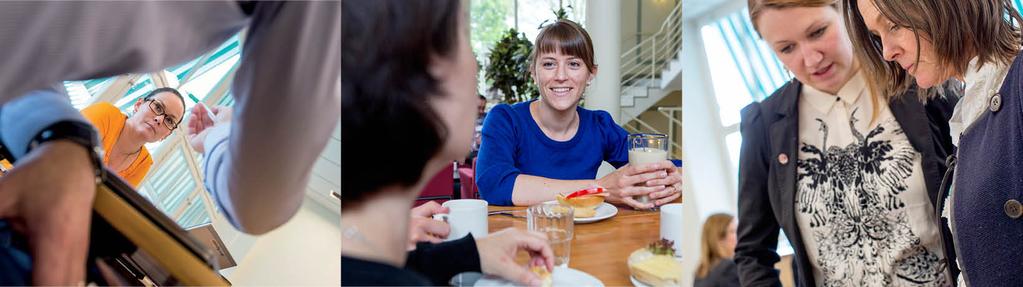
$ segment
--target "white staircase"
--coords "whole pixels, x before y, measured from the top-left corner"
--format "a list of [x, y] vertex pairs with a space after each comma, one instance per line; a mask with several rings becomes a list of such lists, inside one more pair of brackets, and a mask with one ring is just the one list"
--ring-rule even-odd
[[667, 16], [658, 32], [650, 36], [625, 52], [621, 56], [621, 96], [620, 100], [621, 110], [620, 118], [622, 123], [628, 123], [650, 108], [668, 94], [672, 92], [681, 90], [682, 52], [681, 5], [681, 0]]

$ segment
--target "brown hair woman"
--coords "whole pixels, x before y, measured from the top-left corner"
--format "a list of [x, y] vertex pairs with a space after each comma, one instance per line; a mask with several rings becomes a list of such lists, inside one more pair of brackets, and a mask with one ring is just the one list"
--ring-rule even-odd
[[[845, 8], [853, 41], [870, 75], [869, 82], [884, 94], [896, 94], [909, 89], [912, 81], [922, 88], [930, 88], [954, 78], [965, 83], [965, 91], [950, 120], [951, 135], [958, 143], [957, 153], [949, 159], [953, 171], [945, 175], [945, 186], [951, 186], [948, 217], [953, 231], [955, 247], [966, 284], [980, 286], [999, 286], [1017, 284], [1023, 279], [1023, 265], [1018, 261], [1023, 255], [1023, 222], [1019, 218], [1023, 212], [1020, 202], [1023, 198], [1023, 109], [1020, 96], [1023, 92], [1023, 62], [1020, 57], [1021, 34], [1020, 25], [1023, 20], [1009, 0], [929, 1], [845, 0]], [[934, 99], [934, 95], [926, 92], [922, 97]]]

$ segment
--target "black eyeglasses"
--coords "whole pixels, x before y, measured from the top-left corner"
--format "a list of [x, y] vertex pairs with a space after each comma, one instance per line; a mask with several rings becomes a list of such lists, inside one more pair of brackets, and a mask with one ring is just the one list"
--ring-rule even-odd
[[178, 126], [180, 122], [176, 121], [174, 117], [165, 113], [165, 105], [160, 101], [156, 99], [150, 99], [149, 108], [158, 116], [164, 116], [164, 119], [161, 124], [171, 131], [175, 130]]

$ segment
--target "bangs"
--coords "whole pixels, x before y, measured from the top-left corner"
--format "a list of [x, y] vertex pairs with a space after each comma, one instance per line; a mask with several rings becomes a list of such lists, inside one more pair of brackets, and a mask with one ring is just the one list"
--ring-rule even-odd
[[537, 36], [534, 53], [538, 56], [545, 53], [558, 53], [582, 59], [589, 69], [594, 69], [592, 43], [590, 38], [586, 32], [580, 28], [565, 21], [560, 21], [554, 23], [547, 27]]

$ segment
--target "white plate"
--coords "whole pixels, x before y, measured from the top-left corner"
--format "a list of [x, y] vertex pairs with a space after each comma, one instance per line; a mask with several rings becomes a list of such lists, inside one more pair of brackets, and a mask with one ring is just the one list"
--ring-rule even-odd
[[[602, 282], [596, 278], [584, 272], [566, 267], [557, 267], [553, 270], [552, 279], [552, 286], [604, 286]], [[518, 286], [514, 283], [495, 276], [487, 275], [475, 282], [474, 286]]]
[[595, 216], [586, 218], [575, 217], [575, 223], [589, 223], [603, 220], [615, 216], [618, 212], [618, 208], [613, 205], [606, 202], [604, 202], [596, 208]]
[[630, 280], [634, 287], [651, 287], [653, 286], [644, 283], [638, 280], [633, 276], [629, 276]]

